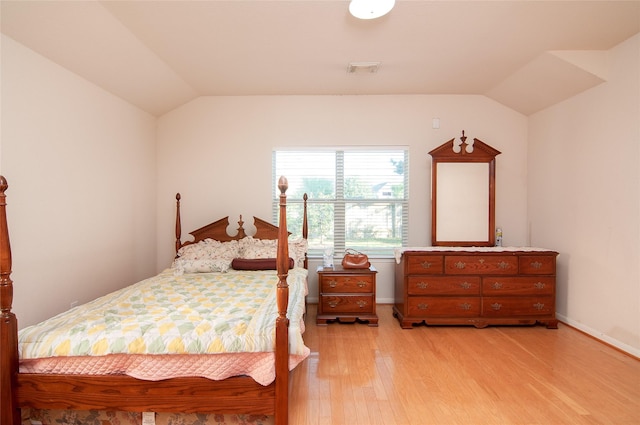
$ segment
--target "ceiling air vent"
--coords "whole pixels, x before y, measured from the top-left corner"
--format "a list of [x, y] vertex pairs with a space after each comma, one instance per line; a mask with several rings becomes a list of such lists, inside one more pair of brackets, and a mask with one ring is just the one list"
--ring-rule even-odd
[[382, 62], [350, 62], [347, 68], [347, 73], [352, 74], [369, 74], [377, 72], [381, 63]]

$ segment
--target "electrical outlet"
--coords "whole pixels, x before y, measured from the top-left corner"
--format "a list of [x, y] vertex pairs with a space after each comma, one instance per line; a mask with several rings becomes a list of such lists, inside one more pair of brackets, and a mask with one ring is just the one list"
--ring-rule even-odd
[[154, 425], [156, 424], [155, 417], [155, 412], [143, 412], [142, 421], [142, 425]]

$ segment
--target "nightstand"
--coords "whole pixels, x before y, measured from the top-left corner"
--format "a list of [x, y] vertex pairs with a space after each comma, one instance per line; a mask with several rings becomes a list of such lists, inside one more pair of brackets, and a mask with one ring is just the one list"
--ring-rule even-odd
[[338, 320], [342, 322], [367, 321], [369, 326], [378, 326], [378, 318], [376, 314], [376, 278], [377, 270], [372, 266], [368, 269], [345, 269], [340, 266], [335, 266], [331, 268], [325, 268], [321, 266], [317, 268], [318, 278], [319, 298], [316, 325], [326, 325], [329, 320]]

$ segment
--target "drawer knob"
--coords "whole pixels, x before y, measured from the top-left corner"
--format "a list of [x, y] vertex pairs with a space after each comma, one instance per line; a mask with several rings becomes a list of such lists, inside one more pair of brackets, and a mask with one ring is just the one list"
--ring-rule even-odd
[[432, 263], [427, 261], [423, 261], [425, 262], [420, 263], [422, 267], [422, 268], [427, 269], [429, 269], [432, 265]]
[[416, 287], [420, 289], [426, 289], [429, 285], [429, 283], [427, 282], [421, 281], [416, 283]]
[[421, 303], [417, 305], [417, 308], [420, 310], [427, 310], [429, 306], [427, 305], [429, 304]]
[[470, 289], [472, 285], [468, 282], [465, 281], [465, 282], [460, 283], [460, 287], [463, 289]]
[[335, 288], [337, 285], [337, 281], [333, 280], [332, 280], [328, 282], [328, 284], [331, 288]]
[[493, 289], [502, 289], [503, 285], [502, 283], [498, 282], [494, 282], [492, 286]]
[[467, 303], [462, 303], [464, 304], [460, 304], [460, 308], [463, 310], [468, 311], [471, 309], [471, 304]]
[[536, 310], [540, 311], [544, 309], [545, 304], [539, 302], [533, 305], [533, 306]]
[[455, 262], [455, 267], [458, 269], [464, 269], [466, 265], [464, 262], [460, 261], [459, 260], [456, 264]]
[[530, 263], [531, 268], [536, 269], [540, 269], [542, 267], [542, 263], [537, 261], [535, 261]]
[[541, 282], [536, 282], [533, 286], [535, 287], [533, 288], [540, 289], [544, 289], [545, 287], [545, 283]]
[[509, 263], [508, 263], [504, 261], [500, 261], [502, 262], [498, 263], [498, 267], [503, 270], [509, 268]]
[[334, 301], [330, 301], [329, 303], [329, 307], [332, 308], [333, 308], [337, 307], [338, 303], [339, 302]]
[[501, 309], [502, 305], [499, 303], [493, 303], [492, 305], [491, 303], [491, 308], [495, 311], [499, 311]]
[[360, 308], [364, 308], [368, 303], [366, 301], [362, 300], [358, 300], [356, 303], [359, 307]]
[[367, 286], [367, 282], [363, 281], [359, 281], [357, 284], [358, 287], [363, 288]]

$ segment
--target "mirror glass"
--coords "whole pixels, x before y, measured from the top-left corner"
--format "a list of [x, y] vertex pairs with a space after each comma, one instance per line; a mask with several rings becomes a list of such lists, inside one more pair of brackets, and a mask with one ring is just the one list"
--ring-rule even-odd
[[495, 156], [501, 153], [478, 139], [467, 141], [463, 131], [460, 139], [452, 139], [430, 152], [433, 159], [432, 168], [432, 246], [495, 246]]
[[437, 194], [438, 194], [436, 214], [439, 218], [436, 229], [439, 240], [455, 242], [476, 241], [489, 241], [488, 229], [487, 224], [489, 220], [489, 165], [485, 163], [439, 163], [438, 167]]

